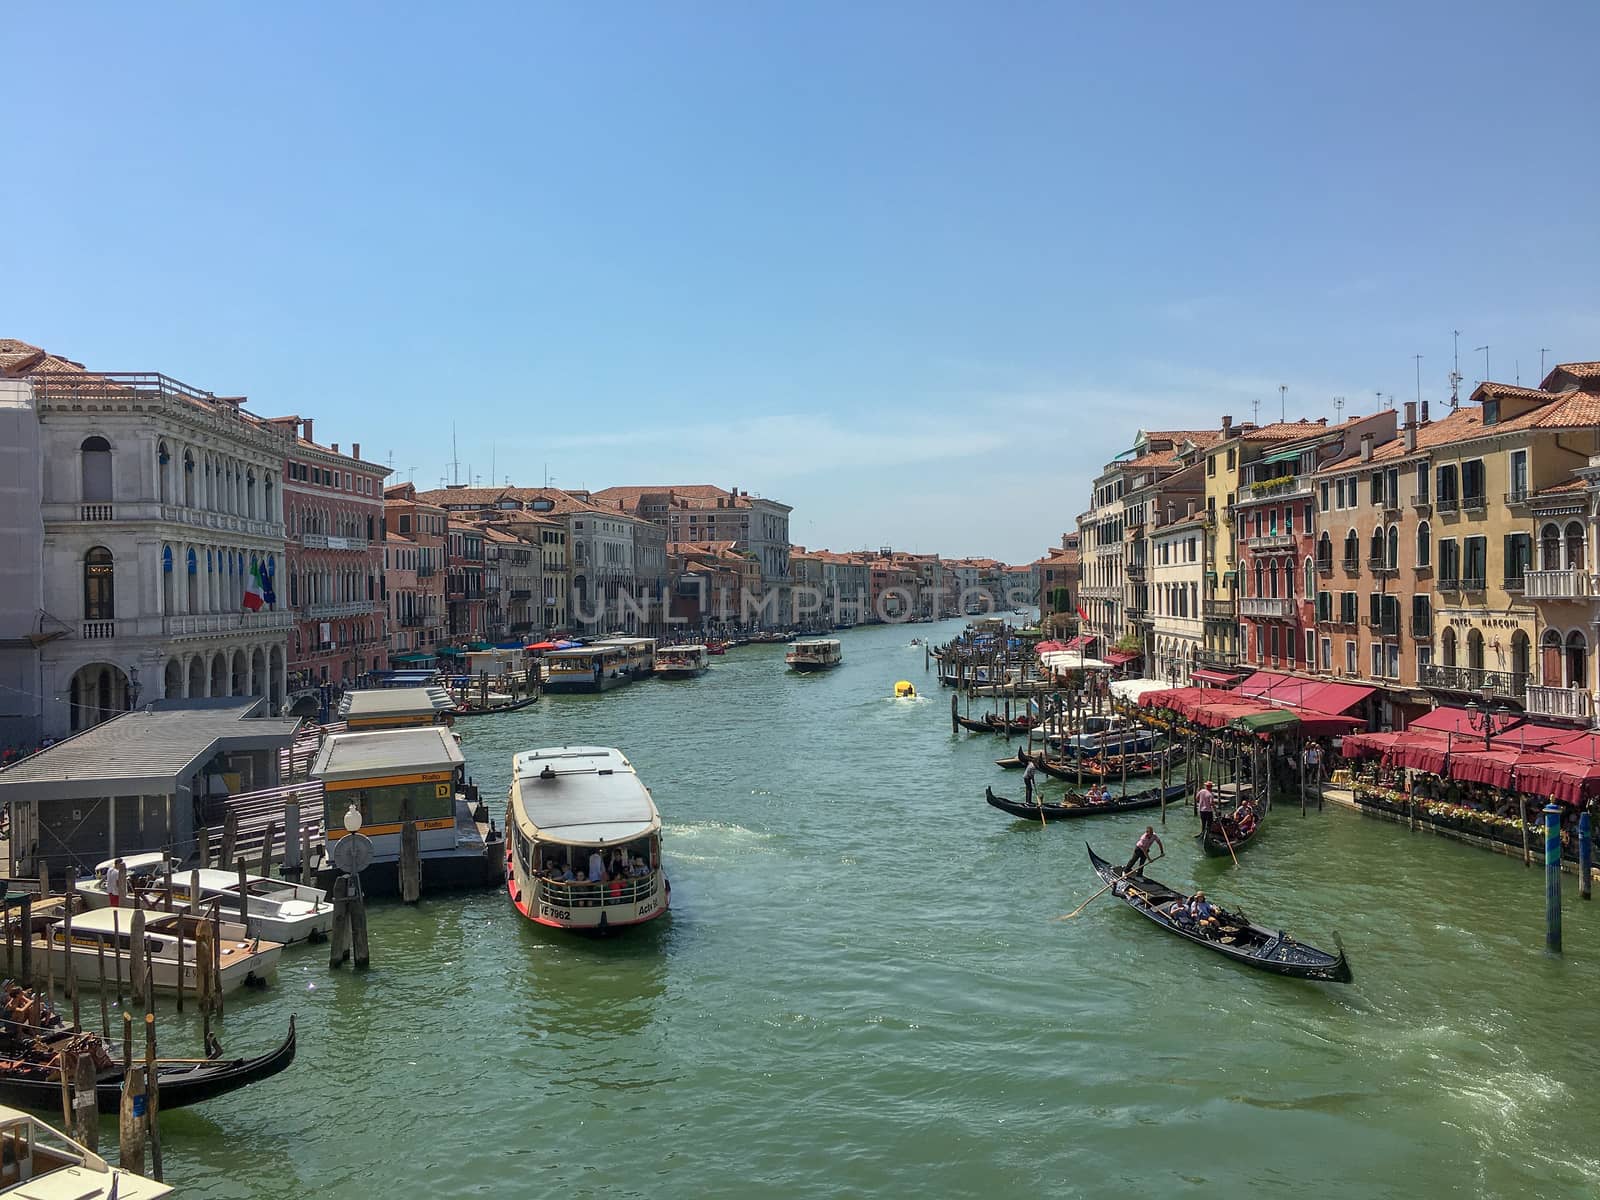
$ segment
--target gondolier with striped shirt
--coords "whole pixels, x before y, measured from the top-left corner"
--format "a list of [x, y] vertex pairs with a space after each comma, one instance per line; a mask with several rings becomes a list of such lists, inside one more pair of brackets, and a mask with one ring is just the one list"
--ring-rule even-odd
[[1215, 811], [1215, 799], [1212, 781], [1206, 780], [1196, 795], [1196, 808], [1201, 824], [1201, 831], [1196, 836], [1204, 839], [1211, 830]]
[[1034, 804], [1034, 795], [1037, 778], [1037, 763], [1024, 751], [1023, 755], [1027, 764], [1023, 773], [1023, 778], [1025, 789], [1025, 804]]
[[1142, 869], [1149, 861], [1149, 852], [1152, 844], [1159, 848], [1164, 855], [1164, 845], [1156, 834], [1152, 826], [1147, 826], [1136, 842], [1133, 852], [1123, 870], [1123, 875], [1142, 873]]

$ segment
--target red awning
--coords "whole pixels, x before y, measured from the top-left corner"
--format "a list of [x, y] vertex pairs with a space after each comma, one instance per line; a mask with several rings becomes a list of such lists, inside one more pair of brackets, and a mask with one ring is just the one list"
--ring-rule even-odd
[[1200, 668], [1192, 670], [1190, 674], [1191, 681], [1196, 681], [1211, 685], [1215, 688], [1231, 688], [1241, 678], [1237, 672]]
[[1350, 758], [1380, 757], [1389, 751], [1401, 734], [1380, 732], [1352, 734], [1344, 737], [1341, 746], [1343, 757]]
[[[1448, 732], [1468, 737], [1482, 738], [1482, 730], [1472, 730], [1469, 718], [1474, 715], [1464, 708], [1458, 707], [1440, 706], [1411, 722], [1408, 729]], [[1515, 729], [1516, 725], [1507, 725], [1506, 729]]]
[[1041, 653], [1064, 652], [1070, 649], [1070, 645], [1054, 640], [1046, 640], [1038, 643], [1035, 647], [1036, 652]]
[[1274, 689], [1286, 683], [1296, 682], [1292, 677], [1278, 672], [1266, 671], [1256, 671], [1240, 683], [1235, 690], [1241, 695], [1253, 697], [1262, 697], [1271, 695]]
[[1075, 650], [1081, 650], [1087, 647], [1090, 642], [1094, 640], [1093, 635], [1076, 635], [1066, 643], [1064, 649], [1068, 651]]
[[1104, 655], [1106, 661], [1113, 665], [1121, 665], [1138, 659], [1143, 656], [1138, 652], [1117, 651], [1113, 650]]
[[1541, 756], [1543, 761], [1520, 766], [1517, 771], [1517, 786], [1522, 791], [1575, 805], [1600, 796], [1600, 763], [1564, 756]]
[[1375, 691], [1373, 687], [1339, 683], [1322, 683], [1306, 690], [1297, 702], [1302, 707], [1314, 712], [1331, 715], [1345, 714], [1352, 708], [1366, 700]]

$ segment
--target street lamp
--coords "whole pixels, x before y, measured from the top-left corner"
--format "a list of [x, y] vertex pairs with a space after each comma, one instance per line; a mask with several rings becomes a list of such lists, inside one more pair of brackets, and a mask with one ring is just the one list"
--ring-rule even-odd
[[1503, 722], [1499, 729], [1505, 729], [1517, 715], [1516, 711], [1504, 705], [1494, 705], [1494, 694], [1492, 688], [1484, 687], [1480, 694], [1480, 699], [1468, 702], [1466, 706], [1468, 723], [1473, 730], [1483, 732], [1486, 750], [1490, 748], [1492, 736], [1497, 732], [1496, 721]]

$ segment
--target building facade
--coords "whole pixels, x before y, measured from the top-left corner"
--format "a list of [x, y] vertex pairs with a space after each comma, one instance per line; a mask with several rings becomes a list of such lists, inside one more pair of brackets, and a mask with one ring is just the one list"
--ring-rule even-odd
[[384, 537], [389, 561], [397, 565], [395, 576], [388, 581], [390, 612], [390, 665], [396, 667], [433, 666], [439, 649], [449, 641], [445, 570], [448, 516], [443, 508], [419, 500], [414, 484], [406, 483], [384, 489]]
[[8, 447], [7, 465], [17, 469], [0, 496], [5, 508], [0, 527], [35, 579], [7, 598], [1, 676], [25, 682], [26, 701], [11, 710], [9, 723], [21, 740], [82, 730], [145, 702], [179, 697], [262, 696], [277, 708], [286, 694], [288, 614], [277, 595], [284, 559], [280, 440], [236, 398], [219, 397], [158, 374], [96, 373], [25, 343], [0, 340], [0, 388], [16, 443]]

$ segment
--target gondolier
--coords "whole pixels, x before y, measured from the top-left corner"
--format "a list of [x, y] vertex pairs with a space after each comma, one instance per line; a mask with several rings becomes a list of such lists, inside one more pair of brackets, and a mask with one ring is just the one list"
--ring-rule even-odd
[[1196, 836], [1204, 840], [1211, 830], [1215, 809], [1215, 799], [1212, 781], [1207, 780], [1203, 784], [1196, 797], [1196, 807], [1201, 823], [1201, 830]]
[[1142, 869], [1149, 861], [1149, 851], [1152, 844], [1160, 848], [1164, 855], [1164, 845], [1156, 834], [1152, 826], [1147, 826], [1136, 842], [1133, 852], [1123, 870], [1124, 875], [1134, 874], [1137, 866], [1137, 873], [1142, 874]]
[[1023, 773], [1023, 778], [1025, 789], [1025, 803], [1030, 804], [1034, 803], [1034, 794], [1038, 770], [1036, 763], [1029, 757]]

